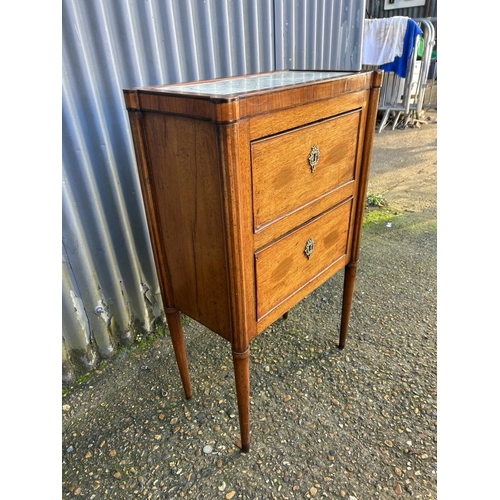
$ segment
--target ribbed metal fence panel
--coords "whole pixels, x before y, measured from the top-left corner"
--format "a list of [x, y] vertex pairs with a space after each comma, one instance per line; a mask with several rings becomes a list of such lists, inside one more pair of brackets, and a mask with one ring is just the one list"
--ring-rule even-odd
[[328, 0], [293, 1], [287, 0], [276, 0], [276, 23], [277, 69], [322, 69], [355, 70], [361, 69], [361, 49], [365, 2], [361, 1], [341, 0], [334, 1]]
[[111, 2], [103, 0], [63, 0], [62, 33], [63, 37], [62, 108], [63, 147], [62, 202], [63, 207], [62, 354], [64, 383], [72, 383], [78, 375], [95, 367], [99, 360], [113, 356], [118, 347], [132, 343], [137, 334], [150, 332], [158, 321], [163, 322], [162, 303], [145, 218], [128, 120], [121, 89], [136, 86], [170, 83], [262, 72], [288, 68], [333, 69], [359, 69], [365, 0], [134, 0]]

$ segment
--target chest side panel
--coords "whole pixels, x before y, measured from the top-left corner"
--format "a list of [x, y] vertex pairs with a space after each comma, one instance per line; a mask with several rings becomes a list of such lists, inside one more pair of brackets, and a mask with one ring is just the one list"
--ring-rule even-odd
[[210, 122], [158, 113], [143, 113], [143, 120], [151, 175], [162, 242], [167, 256], [168, 272], [176, 308], [227, 339], [231, 339], [229, 307], [228, 277], [219, 155], [217, 149], [217, 133], [215, 125]]

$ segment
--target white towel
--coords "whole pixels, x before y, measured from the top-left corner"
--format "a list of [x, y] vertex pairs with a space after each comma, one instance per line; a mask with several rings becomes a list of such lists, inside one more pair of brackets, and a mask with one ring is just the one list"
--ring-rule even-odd
[[394, 16], [394, 17], [378, 19], [365, 19], [364, 24], [363, 47], [362, 64], [373, 65], [382, 65], [394, 61], [395, 57], [401, 57], [403, 50], [405, 33], [407, 27], [408, 17], [404, 16]]

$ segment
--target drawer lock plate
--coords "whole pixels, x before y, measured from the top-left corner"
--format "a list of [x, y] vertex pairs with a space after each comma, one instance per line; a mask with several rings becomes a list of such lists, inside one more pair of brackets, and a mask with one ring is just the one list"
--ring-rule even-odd
[[304, 252], [309, 260], [314, 249], [315, 247], [315, 243], [313, 239], [311, 238], [307, 240]]
[[317, 164], [318, 164], [320, 157], [320, 151], [318, 146], [314, 144], [309, 155], [308, 160], [309, 164], [311, 168], [311, 172], [314, 172]]

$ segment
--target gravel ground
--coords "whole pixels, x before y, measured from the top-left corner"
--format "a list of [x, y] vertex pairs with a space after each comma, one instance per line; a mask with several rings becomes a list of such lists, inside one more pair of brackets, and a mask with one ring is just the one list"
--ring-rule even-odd
[[256, 499], [327, 498], [353, 500], [404, 498], [437, 499], [436, 284], [436, 114], [430, 111], [428, 123], [418, 128], [382, 131], [375, 140], [369, 192], [385, 195], [390, 207], [381, 209], [381, 217], [364, 228], [356, 291], [346, 348], [337, 350], [343, 273], [339, 273], [290, 311], [288, 319], [276, 322], [251, 343], [251, 414], [252, 438], [250, 454], [242, 454], [234, 443], [240, 438], [230, 346], [226, 341], [186, 317], [185, 337], [194, 395], [191, 401], [185, 401], [168, 333], [155, 339], [144, 347], [128, 348], [85, 381], [71, 388], [62, 399], [62, 498], [117, 499]]

